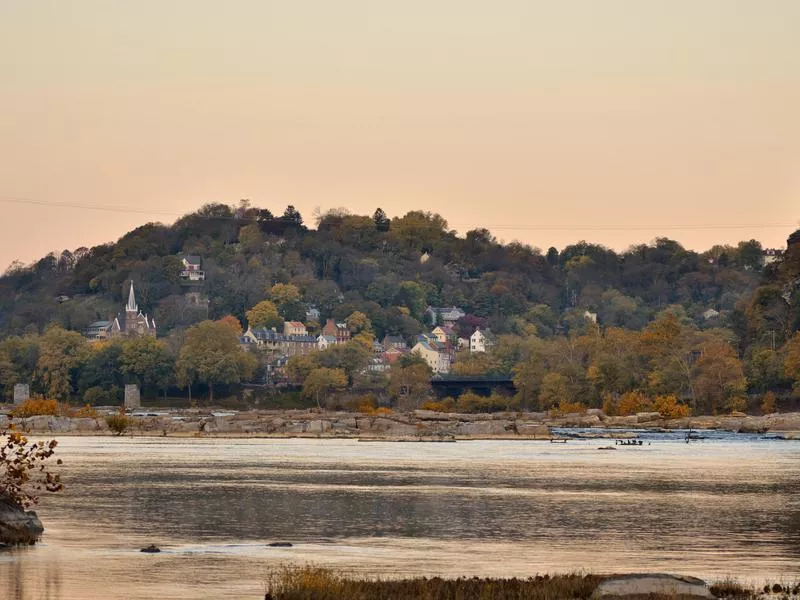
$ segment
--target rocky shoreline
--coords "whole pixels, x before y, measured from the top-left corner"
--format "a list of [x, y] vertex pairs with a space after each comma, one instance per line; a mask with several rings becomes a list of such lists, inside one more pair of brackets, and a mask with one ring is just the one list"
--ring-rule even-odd
[[[553, 437], [552, 428], [578, 428], [590, 430], [577, 432], [569, 437], [623, 437], [633, 429], [662, 430], [691, 429], [767, 434], [780, 438], [800, 440], [800, 413], [779, 413], [763, 416], [731, 415], [663, 419], [659, 413], [643, 413], [621, 417], [607, 416], [599, 410], [590, 410], [585, 413], [560, 416], [532, 412], [477, 414], [443, 413], [421, 410], [404, 413], [369, 414], [346, 412], [322, 412], [311, 410], [258, 410], [237, 412], [190, 409], [176, 411], [149, 409], [133, 413], [126, 435], [169, 436], [278, 437], [343, 438], [442, 441], [462, 439], [520, 439], [547, 440]], [[55, 435], [113, 435], [102, 414], [113, 414], [117, 409], [109, 408], [97, 418], [78, 418], [43, 416], [13, 419], [22, 432]], [[0, 428], [7, 417], [0, 414]]]

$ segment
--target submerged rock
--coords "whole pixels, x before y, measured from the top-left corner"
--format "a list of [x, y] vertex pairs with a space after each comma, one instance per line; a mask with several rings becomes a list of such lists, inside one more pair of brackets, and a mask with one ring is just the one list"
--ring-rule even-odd
[[140, 552], [147, 553], [157, 553], [162, 552], [160, 548], [153, 544], [141, 549]]
[[293, 547], [293, 544], [289, 542], [273, 542], [267, 545], [270, 547]]
[[592, 596], [593, 600], [620, 598], [646, 598], [654, 596], [678, 597], [688, 599], [714, 599], [705, 582], [699, 579], [692, 577], [663, 574], [633, 574], [613, 577], [604, 581], [597, 587]]
[[4, 499], [0, 499], [0, 545], [34, 544], [45, 530], [35, 511], [26, 511], [22, 508]]

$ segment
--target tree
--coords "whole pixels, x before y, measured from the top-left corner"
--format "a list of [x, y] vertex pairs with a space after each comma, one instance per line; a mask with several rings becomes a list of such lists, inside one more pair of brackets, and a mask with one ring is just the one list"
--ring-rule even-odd
[[784, 372], [787, 377], [792, 380], [796, 389], [800, 387], [800, 331], [794, 333], [794, 335], [784, 346], [785, 355], [784, 364]]
[[321, 409], [323, 404], [327, 404], [328, 395], [334, 391], [342, 391], [347, 385], [347, 377], [345, 373], [342, 369], [332, 369], [324, 367], [320, 367], [311, 371], [306, 378], [303, 387], [303, 395], [309, 398], [315, 399], [317, 406]]
[[348, 316], [345, 320], [345, 322], [348, 328], [353, 334], [357, 334], [361, 332], [372, 332], [372, 325], [369, 318], [363, 312], [355, 311]]
[[[174, 369], [174, 361], [167, 348], [165, 343], [151, 336], [142, 336], [129, 339], [122, 344], [121, 365], [121, 370], [124, 375], [135, 380], [144, 389], [150, 388], [165, 389], [169, 385]], [[231, 327], [228, 323], [224, 321], [218, 323]]]
[[299, 228], [303, 226], [303, 219], [299, 211], [297, 211], [293, 205], [288, 205], [283, 214], [282, 220], [287, 223], [295, 226]]
[[228, 326], [235, 332], [237, 336], [241, 336], [243, 332], [243, 329], [239, 319], [232, 315], [226, 315], [221, 318], [217, 321], [224, 324]]
[[258, 303], [245, 313], [249, 326], [252, 328], [267, 327], [265, 328], [280, 327], [283, 321], [279, 315], [278, 310], [274, 303], [268, 300], [265, 300]]
[[746, 388], [746, 381], [741, 363], [730, 346], [722, 342], [711, 342], [703, 347], [700, 357], [693, 368], [693, 384], [696, 391], [698, 404], [704, 411], [715, 413], [729, 406], [731, 401], [742, 396]]
[[569, 383], [566, 377], [558, 373], [550, 372], [543, 377], [541, 385], [541, 390], [539, 394], [539, 410], [552, 408], [563, 402], [571, 402], [571, 394], [569, 388]]
[[269, 293], [270, 299], [277, 305], [293, 302], [299, 302], [301, 298], [300, 290], [296, 286], [292, 284], [276, 283], [270, 288]]
[[388, 393], [398, 403], [404, 401], [415, 407], [427, 396], [430, 390], [430, 383], [432, 372], [430, 368], [422, 359], [407, 366], [401, 366], [400, 360], [391, 367]]
[[239, 242], [247, 253], [255, 253], [259, 252], [263, 245], [263, 237], [260, 226], [256, 223], [252, 223], [242, 227], [239, 231]]
[[73, 390], [73, 371], [79, 364], [80, 351], [87, 342], [79, 333], [65, 330], [57, 325], [51, 325], [45, 331], [40, 340], [36, 372], [42, 386], [43, 391], [51, 398], [61, 400], [69, 399]]
[[388, 218], [386, 214], [381, 208], [377, 208], [373, 216], [373, 220], [375, 223], [376, 230], [380, 232], [385, 232], [389, 231], [391, 223], [390, 219]]
[[176, 367], [179, 380], [188, 385], [198, 382], [208, 385], [210, 401], [213, 401], [213, 385], [218, 384], [234, 384], [251, 377], [257, 366], [257, 361], [252, 355], [240, 347], [238, 338], [233, 330], [225, 323], [205, 321], [187, 330], [186, 340], [180, 351]]

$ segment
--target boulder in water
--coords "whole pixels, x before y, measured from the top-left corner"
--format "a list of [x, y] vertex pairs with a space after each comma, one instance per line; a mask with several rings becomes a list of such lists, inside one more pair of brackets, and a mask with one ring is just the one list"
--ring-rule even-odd
[[0, 498], [0, 545], [7, 545], [34, 544], [45, 530], [35, 511], [26, 511], [21, 507], [5, 499]]
[[147, 553], [157, 553], [162, 552], [160, 548], [153, 544], [150, 545], [145, 547], [140, 550], [140, 552]]
[[273, 542], [267, 545], [270, 547], [293, 547], [293, 544], [289, 542]]

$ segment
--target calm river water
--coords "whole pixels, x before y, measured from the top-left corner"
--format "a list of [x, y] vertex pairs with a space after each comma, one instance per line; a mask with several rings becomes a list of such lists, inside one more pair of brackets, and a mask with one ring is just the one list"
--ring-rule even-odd
[[[800, 577], [800, 443], [760, 439], [756, 436], [726, 436], [685, 444], [676, 437], [654, 435], [641, 447], [599, 451], [608, 441], [571, 441], [566, 444], [526, 441], [483, 441], [448, 443], [362, 443], [352, 440], [178, 439], [64, 437], [59, 446], [66, 492], [44, 498], [38, 511], [47, 529], [41, 545], [0, 553], [0, 591], [15, 599], [263, 598], [266, 569], [281, 563], [313, 563], [384, 576], [416, 574], [507, 576], [582, 569], [597, 572], [668, 571], [715, 579], [731, 574], [750, 581]], [[164, 548], [161, 554], [142, 554], [138, 549], [153, 542]], [[274, 541], [291, 541], [292, 548], [267, 547]]]

